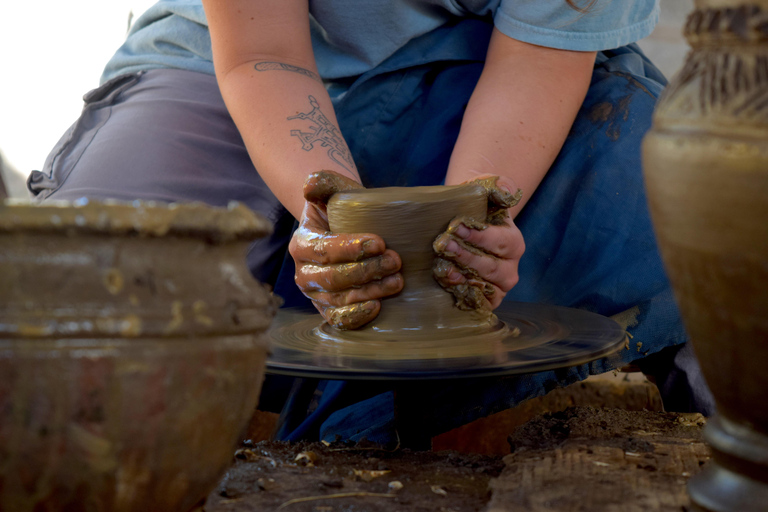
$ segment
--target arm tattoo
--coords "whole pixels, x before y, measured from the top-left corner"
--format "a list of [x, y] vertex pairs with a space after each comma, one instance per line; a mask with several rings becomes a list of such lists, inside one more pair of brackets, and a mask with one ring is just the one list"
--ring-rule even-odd
[[310, 94], [309, 99], [312, 110], [306, 113], [302, 113], [286, 118], [292, 120], [298, 119], [310, 121], [309, 131], [302, 131], [298, 129], [291, 130], [291, 136], [297, 136], [302, 143], [302, 150], [307, 151], [314, 149], [316, 144], [327, 149], [327, 153], [330, 158], [345, 169], [351, 171], [354, 166], [352, 157], [339, 129], [320, 111], [318, 101]]
[[259, 72], [277, 70], [283, 70], [298, 73], [308, 77], [318, 82], [322, 83], [321, 77], [317, 74], [309, 70], [288, 64], [279, 62], [261, 62], [254, 65], [254, 69]]

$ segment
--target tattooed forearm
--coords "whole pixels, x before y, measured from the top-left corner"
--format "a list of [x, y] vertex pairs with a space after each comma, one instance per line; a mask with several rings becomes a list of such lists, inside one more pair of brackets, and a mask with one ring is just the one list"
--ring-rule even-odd
[[297, 129], [291, 130], [291, 135], [298, 137], [302, 144], [302, 150], [307, 151], [314, 149], [316, 145], [327, 149], [327, 153], [330, 158], [345, 169], [351, 171], [354, 166], [353, 159], [340, 131], [320, 110], [317, 100], [310, 95], [309, 100], [312, 110], [306, 113], [302, 113], [286, 118], [292, 120], [300, 119], [309, 121], [308, 132]]
[[288, 64], [279, 62], [261, 62], [254, 65], [254, 69], [259, 72], [277, 70], [283, 70], [298, 73], [308, 77], [318, 82], [322, 83], [322, 80], [318, 74], [306, 69]]

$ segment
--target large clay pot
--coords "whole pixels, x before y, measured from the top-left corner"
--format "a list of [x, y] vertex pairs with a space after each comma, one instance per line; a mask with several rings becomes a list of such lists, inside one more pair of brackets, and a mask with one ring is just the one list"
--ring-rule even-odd
[[768, 511], [768, 34], [765, 29], [768, 18], [768, 1], [697, 0], [696, 9], [689, 17], [684, 32], [692, 48], [682, 69], [665, 91], [656, 110], [653, 128], [644, 141], [644, 166], [649, 203], [662, 254], [702, 371], [716, 399], [718, 414], [708, 423], [706, 435], [713, 452], [713, 462], [688, 484], [691, 496], [695, 504], [710, 511]]
[[248, 241], [270, 233], [269, 223], [240, 205], [221, 210], [198, 205], [96, 204], [32, 206], [0, 203], [0, 511], [186, 511], [204, 498], [229, 464], [237, 438], [256, 405], [264, 371], [267, 343], [264, 334], [275, 312], [275, 301], [264, 287], [252, 279], [244, 263]]

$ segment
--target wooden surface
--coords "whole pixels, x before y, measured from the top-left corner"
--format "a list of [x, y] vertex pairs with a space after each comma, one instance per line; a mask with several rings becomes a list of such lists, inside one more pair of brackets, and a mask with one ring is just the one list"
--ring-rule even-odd
[[663, 405], [657, 387], [646, 380], [642, 373], [615, 373], [610, 372], [603, 375], [594, 376], [566, 387], [555, 389], [547, 394], [524, 402], [516, 407], [480, 419], [432, 438], [432, 449], [436, 451], [445, 450], [454, 450], [464, 453], [475, 453], [505, 455], [509, 453], [508, 435], [517, 428], [538, 415], [549, 412], [562, 411], [569, 407], [579, 406], [606, 407], [637, 411], [663, 411]]
[[[420, 452], [342, 445], [264, 442], [239, 451], [235, 463], [209, 498], [204, 508], [206, 512], [242, 512], [276, 510], [279, 506], [295, 512], [318, 511], [424, 512], [438, 510], [457, 512], [692, 512], [686, 490], [687, 480], [702, 469], [709, 457], [708, 449], [701, 439], [705, 418], [695, 414], [679, 414], [656, 411], [630, 411], [613, 408], [573, 407], [560, 411], [539, 415], [510, 432], [507, 445], [512, 452], [503, 458], [459, 454], [455, 452]], [[312, 465], [301, 462], [299, 454], [311, 452], [317, 456]], [[404, 484], [400, 491], [387, 487], [393, 480]], [[359, 471], [374, 471], [369, 479], [359, 478]], [[274, 417], [261, 417], [262, 426], [271, 424]]]
[[540, 417], [523, 427], [526, 432], [517, 431], [512, 442], [518, 444], [516, 451], [504, 458], [506, 466], [500, 477], [491, 482], [492, 497], [487, 510], [493, 512], [633, 512], [666, 511], [683, 512], [691, 508], [685, 485], [689, 477], [699, 472], [709, 457], [709, 450], [700, 437], [704, 419], [699, 415], [681, 415], [657, 412], [638, 412], [578, 408], [567, 411], [560, 419], [551, 417], [546, 422]]

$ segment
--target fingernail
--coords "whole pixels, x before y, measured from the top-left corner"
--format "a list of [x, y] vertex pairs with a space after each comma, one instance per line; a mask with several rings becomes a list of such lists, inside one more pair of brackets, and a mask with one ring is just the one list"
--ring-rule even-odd
[[394, 274], [386, 277], [384, 280], [384, 284], [387, 286], [397, 286], [400, 280], [400, 274], [398, 273], [399, 274]]
[[384, 257], [383, 265], [384, 269], [389, 270], [393, 270], [397, 269], [399, 264], [397, 260], [393, 257], [387, 256], [388, 257]]
[[455, 234], [461, 238], [464, 239], [468, 238], [471, 232], [469, 228], [462, 224], [459, 224], [456, 229]]
[[451, 240], [446, 244], [445, 249], [445, 251], [443, 251], [447, 254], [455, 257], [457, 255], [460, 248], [456, 241]]
[[440, 253], [444, 252], [447, 245], [451, 237], [446, 233], [444, 233], [437, 237], [437, 238], [433, 243], [433, 248], [436, 252]]
[[517, 187], [514, 184], [510, 178], [501, 177], [496, 181], [496, 186], [503, 191], [509, 193], [513, 193], [513, 189], [517, 191]]

